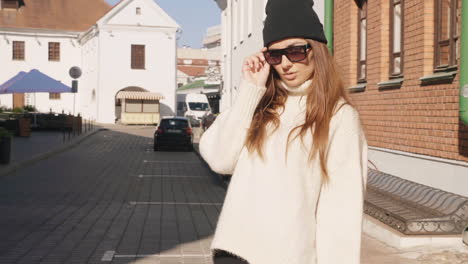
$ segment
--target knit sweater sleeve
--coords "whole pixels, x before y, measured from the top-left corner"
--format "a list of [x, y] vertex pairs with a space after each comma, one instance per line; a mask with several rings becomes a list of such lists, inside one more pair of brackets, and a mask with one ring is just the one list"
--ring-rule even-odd
[[237, 97], [233, 105], [221, 113], [219, 115], [213, 123], [203, 134], [200, 139], [199, 146], [200, 154], [210, 167], [214, 171], [221, 174], [232, 174], [237, 163], [238, 158], [244, 145], [248, 130], [250, 126], [256, 108], [262, 97], [266, 91], [266, 87], [258, 87], [245, 80], [242, 79]]
[[338, 111], [336, 123], [332, 120], [329, 139], [327, 167], [329, 175], [329, 182], [323, 185], [321, 190], [317, 208], [317, 227], [316, 231], [317, 255], [317, 264], [335, 264], [339, 263], [354, 264], [360, 264], [360, 256], [364, 193], [367, 179], [367, 143], [359, 121], [358, 111], [346, 104]]

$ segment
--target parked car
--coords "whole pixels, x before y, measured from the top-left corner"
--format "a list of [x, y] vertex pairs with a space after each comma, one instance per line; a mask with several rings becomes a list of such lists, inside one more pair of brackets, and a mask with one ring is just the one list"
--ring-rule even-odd
[[201, 126], [203, 129], [204, 130], [208, 129], [215, 120], [218, 115], [219, 114], [207, 113], [202, 118], [201, 122]]
[[163, 117], [160, 122], [158, 127], [154, 134], [154, 151], [158, 151], [162, 147], [183, 147], [187, 151], [193, 151], [193, 133], [191, 125], [189, 121], [186, 117]]

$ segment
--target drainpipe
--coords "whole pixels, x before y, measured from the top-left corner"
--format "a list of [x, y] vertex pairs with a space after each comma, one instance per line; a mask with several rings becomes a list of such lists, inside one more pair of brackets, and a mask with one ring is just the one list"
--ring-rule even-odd
[[334, 0], [326, 0], [325, 3], [325, 14], [324, 19], [325, 29], [325, 33], [327, 40], [328, 44], [327, 45], [330, 52], [333, 56], [333, 32], [334, 8]]
[[461, 15], [462, 13], [461, 38], [460, 51], [461, 55], [460, 62], [461, 66], [460, 67], [460, 93], [459, 104], [460, 118], [464, 124], [468, 126], [468, 65], [468, 34], [465, 33], [468, 32], [468, 0], [462, 0], [462, 6]]

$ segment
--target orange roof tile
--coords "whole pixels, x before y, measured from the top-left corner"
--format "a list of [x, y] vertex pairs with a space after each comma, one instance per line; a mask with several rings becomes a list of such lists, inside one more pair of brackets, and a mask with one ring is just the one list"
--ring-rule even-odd
[[177, 66], [177, 69], [183, 72], [189, 76], [194, 77], [203, 76], [207, 75], [205, 73], [206, 67], [194, 66]]
[[86, 31], [111, 9], [111, 6], [103, 0], [24, 0], [25, 5], [18, 9], [0, 9], [0, 27], [7, 28], [32, 28], [58, 30], [81, 31]]

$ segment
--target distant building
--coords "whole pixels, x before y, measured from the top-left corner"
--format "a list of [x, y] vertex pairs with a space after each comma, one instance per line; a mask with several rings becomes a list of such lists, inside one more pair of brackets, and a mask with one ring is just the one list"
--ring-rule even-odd
[[[34, 105], [38, 110], [81, 114], [86, 118], [92, 118], [104, 123], [113, 123], [118, 119], [121, 111], [134, 112], [145, 112], [143, 105], [144, 98], [128, 100], [128, 109], [121, 109], [121, 100], [116, 98], [119, 91], [144, 91], [160, 95], [162, 99], [150, 109], [160, 112], [162, 116], [175, 114], [176, 66], [176, 32], [179, 27], [175, 21], [170, 17], [152, 0], [122, 0], [112, 8], [103, 0], [81, 0], [77, 1], [61, 0], [38, 1], [34, 0], [0, 0], [0, 62], [2, 69], [0, 73], [0, 84], [21, 72], [36, 69], [70, 86], [72, 80], [67, 71], [73, 66], [79, 66], [83, 72], [76, 95], [68, 93], [60, 94], [0, 94], [0, 104], [7, 107], [22, 106], [27, 104]], [[73, 108], [73, 96], [76, 102]]]
[[219, 112], [219, 102], [220, 98], [219, 91], [222, 79], [221, 74], [220, 50], [204, 48], [198, 49], [186, 48], [178, 48], [177, 55], [177, 67], [178, 73], [177, 78], [178, 88], [177, 93], [203, 93], [207, 94], [211, 107], [215, 112]]
[[208, 28], [205, 36], [203, 40], [203, 47], [208, 49], [212, 49], [221, 50], [221, 33], [222, 35], [221, 29], [221, 25], [219, 25]]

